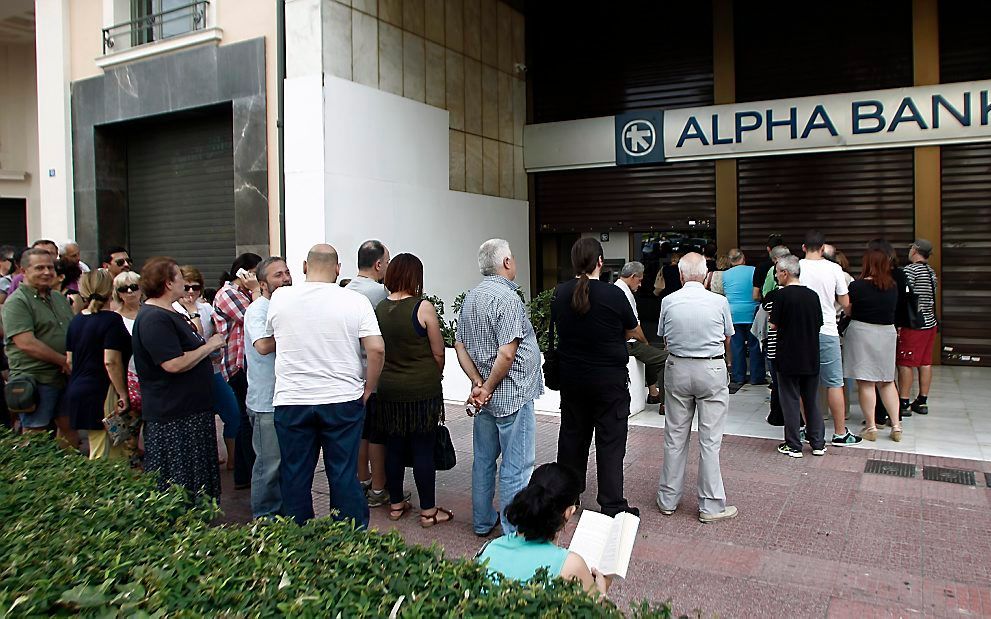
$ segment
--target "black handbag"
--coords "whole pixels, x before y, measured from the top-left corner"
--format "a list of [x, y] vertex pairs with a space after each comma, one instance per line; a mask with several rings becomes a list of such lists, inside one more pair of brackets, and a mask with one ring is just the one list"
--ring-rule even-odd
[[456, 465], [457, 459], [450, 433], [447, 427], [443, 423], [437, 427], [435, 434], [434, 459], [435, 469], [441, 471], [445, 471], [453, 469]]
[[[919, 295], [909, 286], [907, 286], [905, 307], [906, 317], [906, 327], [916, 330], [927, 329], [926, 324], [925, 317], [919, 306]], [[932, 287], [934, 301], [935, 299], [935, 281], [932, 273], [930, 270], [930, 282]]]
[[6, 404], [10, 413], [17, 414], [26, 414], [34, 412], [37, 407], [38, 399], [37, 380], [29, 375], [19, 375], [10, 378], [4, 388], [4, 395]]
[[561, 387], [559, 360], [556, 348], [555, 339], [555, 324], [552, 316], [549, 322], [549, 335], [548, 348], [544, 355], [544, 361], [542, 367], [545, 388], [559, 392]]

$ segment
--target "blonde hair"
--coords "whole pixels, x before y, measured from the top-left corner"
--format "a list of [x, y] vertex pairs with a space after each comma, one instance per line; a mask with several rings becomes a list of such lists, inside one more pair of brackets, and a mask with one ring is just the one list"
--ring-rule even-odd
[[185, 282], [194, 282], [198, 283], [202, 286], [205, 285], [204, 279], [200, 271], [197, 267], [190, 265], [184, 265], [179, 268]]
[[91, 313], [99, 312], [110, 299], [113, 292], [113, 279], [108, 272], [101, 269], [97, 269], [84, 274], [81, 276], [79, 290], [84, 302], [88, 303], [87, 308]]
[[113, 280], [112, 292], [113, 300], [119, 305], [123, 305], [123, 301], [117, 290], [120, 287], [136, 284], [140, 283], [140, 276], [138, 273], [130, 271], [121, 271]]

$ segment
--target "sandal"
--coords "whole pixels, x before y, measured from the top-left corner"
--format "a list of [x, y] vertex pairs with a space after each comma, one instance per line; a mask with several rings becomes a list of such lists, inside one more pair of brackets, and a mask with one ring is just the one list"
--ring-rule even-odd
[[895, 442], [900, 442], [902, 437], [902, 429], [900, 425], [892, 428], [890, 434], [890, 438]]
[[[439, 524], [452, 521], [454, 518], [454, 513], [446, 509], [437, 506], [435, 513], [429, 516], [422, 514], [420, 516], [420, 526], [423, 528], [429, 528]], [[438, 520], [437, 515], [443, 513], [448, 516], [446, 519]]]
[[402, 503], [400, 508], [392, 508], [390, 505], [390, 509], [388, 517], [390, 521], [397, 521], [404, 517], [412, 508], [412, 504], [407, 499]]
[[871, 426], [863, 430], [861, 436], [864, 440], [871, 441], [875, 441], [877, 436], [877, 426]]

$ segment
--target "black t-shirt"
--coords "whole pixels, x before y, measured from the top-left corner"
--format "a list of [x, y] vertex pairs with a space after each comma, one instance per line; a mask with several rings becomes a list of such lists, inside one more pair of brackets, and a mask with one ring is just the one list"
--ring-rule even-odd
[[799, 285], [788, 285], [776, 291], [769, 321], [777, 327], [775, 369], [780, 373], [792, 375], [813, 375], [819, 373], [819, 331], [823, 323], [823, 317], [818, 295], [809, 288]]
[[765, 282], [768, 271], [773, 267], [773, 263], [769, 259], [761, 262], [756, 266], [752, 282], [754, 288], [762, 289]]
[[627, 365], [629, 356], [626, 343], [626, 331], [636, 329], [638, 321], [626, 296], [617, 286], [596, 280], [589, 280], [589, 297], [591, 308], [585, 315], [578, 315], [571, 307], [571, 299], [579, 280], [575, 279], [558, 285], [552, 305], [552, 318], [556, 323], [556, 338], [562, 382], [569, 385], [590, 384], [625, 384], [628, 379]]
[[131, 339], [120, 315], [110, 311], [100, 311], [94, 314], [79, 314], [71, 322], [67, 330], [66, 350], [72, 353], [72, 367], [67, 390], [67, 404], [74, 428], [96, 430], [103, 429], [103, 404], [110, 386], [110, 380], [104, 362], [105, 350], [120, 351], [125, 368], [131, 355]]
[[851, 319], [866, 323], [881, 325], [894, 325], [899, 293], [897, 284], [887, 290], [881, 290], [875, 286], [873, 282], [868, 280], [855, 280], [849, 284], [849, 298], [851, 306]]
[[679, 267], [677, 265], [667, 264], [662, 267], [661, 272], [665, 286], [660, 297], [662, 299], [666, 296], [682, 288], [680, 277]]
[[139, 311], [133, 327], [133, 344], [135, 365], [139, 379], [142, 398], [142, 418], [151, 421], [166, 421], [209, 410], [211, 406], [212, 366], [207, 357], [186, 372], [170, 373], [162, 368], [161, 364], [202, 346], [204, 341], [183, 316], [176, 312], [145, 304]]

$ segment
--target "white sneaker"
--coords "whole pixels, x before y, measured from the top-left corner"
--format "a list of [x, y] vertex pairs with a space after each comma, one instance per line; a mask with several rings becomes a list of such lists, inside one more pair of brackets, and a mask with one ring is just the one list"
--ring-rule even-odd
[[699, 521], [703, 523], [711, 523], [734, 518], [738, 515], [738, 509], [734, 506], [726, 506], [722, 512], [715, 514], [711, 514], [703, 512], [699, 512]]

